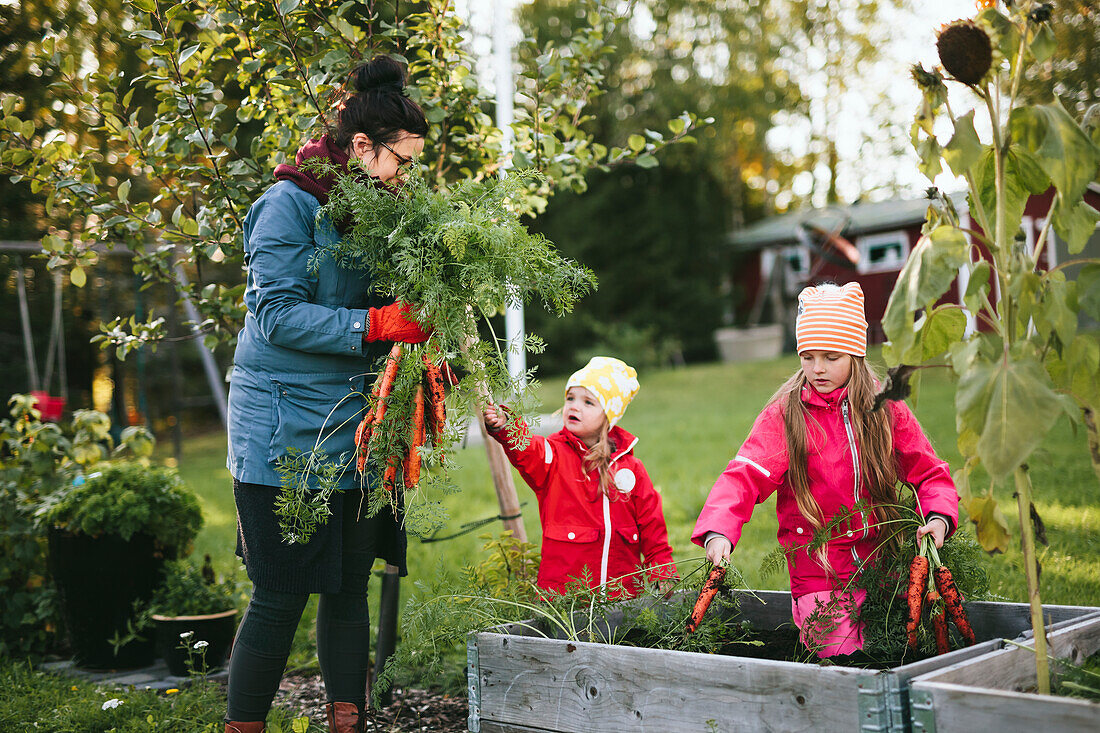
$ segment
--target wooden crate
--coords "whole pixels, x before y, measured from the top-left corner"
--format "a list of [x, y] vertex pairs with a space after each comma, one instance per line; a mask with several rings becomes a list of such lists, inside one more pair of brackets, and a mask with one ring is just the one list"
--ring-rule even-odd
[[[788, 730], [821, 731], [905, 731], [909, 729], [908, 680], [948, 665], [986, 655], [1001, 647], [1003, 637], [1016, 638], [1031, 625], [1025, 604], [979, 602], [966, 604], [979, 644], [947, 654], [883, 671], [590, 643], [542, 637], [524, 625], [516, 624], [470, 635], [467, 648], [469, 709], [468, 730], [477, 733], [544, 733], [548, 731], [620, 732], [641, 731], [679, 732]], [[758, 629], [775, 629], [792, 622], [789, 592], [760, 591], [739, 593], [740, 620], [748, 620]], [[1044, 606], [1049, 622], [1078, 618], [1100, 609], [1072, 606]]]
[[[999, 650], [922, 675], [911, 681], [911, 710], [912, 730], [924, 733], [975, 733], [979, 731], [995, 731], [999, 733], [1031, 733], [1035, 731], [1080, 732], [1100, 730], [1100, 703], [1088, 700], [1023, 692], [1035, 688], [1035, 659], [1033, 650], [1010, 645]], [[1048, 633], [1049, 654], [1056, 658], [1067, 658], [1076, 663], [1100, 650], [1100, 616], [1094, 614], [1055, 628]]]

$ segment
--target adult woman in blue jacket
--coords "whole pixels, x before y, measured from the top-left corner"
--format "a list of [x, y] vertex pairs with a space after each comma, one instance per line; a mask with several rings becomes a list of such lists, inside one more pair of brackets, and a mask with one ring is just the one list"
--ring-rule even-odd
[[228, 467], [233, 477], [238, 519], [238, 548], [254, 590], [238, 631], [229, 666], [227, 733], [260, 733], [284, 670], [301, 613], [311, 593], [321, 593], [317, 619], [318, 657], [327, 692], [329, 729], [343, 733], [362, 730], [370, 643], [366, 586], [376, 557], [404, 570], [405, 538], [394, 515], [362, 516], [359, 490], [352, 471], [345, 474], [329, 505], [333, 514], [304, 545], [283, 543], [273, 507], [280, 483], [277, 464], [292, 451], [311, 451], [324, 427], [323, 448], [329, 457], [351, 452], [369, 369], [394, 341], [420, 343], [429, 335], [407, 316], [407, 306], [379, 302], [370, 296], [368, 275], [342, 268], [326, 257], [315, 272], [309, 264], [317, 249], [338, 239], [340, 231], [316, 212], [327, 200], [333, 178], [321, 178], [303, 162], [323, 157], [346, 171], [350, 161], [359, 161], [378, 186], [399, 179], [423, 148], [428, 126], [421, 108], [404, 94], [405, 70], [396, 60], [382, 55], [359, 67], [352, 75], [353, 91], [339, 108], [335, 125], [320, 140], [310, 140], [299, 150], [294, 165], [278, 165], [275, 183], [253, 204], [243, 225], [247, 276], [245, 325], [238, 337], [229, 393]]

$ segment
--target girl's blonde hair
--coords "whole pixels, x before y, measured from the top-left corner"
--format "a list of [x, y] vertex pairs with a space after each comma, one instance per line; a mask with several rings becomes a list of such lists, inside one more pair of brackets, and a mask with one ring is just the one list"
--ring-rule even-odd
[[[864, 357], [851, 356], [851, 372], [847, 385], [850, 417], [859, 458], [859, 480], [862, 497], [870, 501], [874, 523], [879, 524], [900, 518], [896, 488], [897, 470], [893, 449], [891, 414], [889, 409], [872, 410], [878, 377]], [[807, 461], [813, 435], [801, 394], [808, 382], [801, 368], [781, 386], [769, 401], [779, 403], [783, 409], [788, 460], [787, 474], [800, 512], [817, 532], [827, 523], [809, 485]], [[827, 554], [827, 545], [823, 544], [814, 554], [819, 563], [833, 573]], [[893, 550], [898, 544], [897, 534], [890, 532], [884, 545]], [[816, 437], [817, 442], [825, 438], [822, 433]]]
[[598, 438], [594, 445], [586, 451], [582, 464], [586, 475], [593, 470], [599, 470], [599, 484], [600, 492], [608, 496], [612, 496], [610, 489], [613, 482], [610, 470], [610, 461], [615, 448], [614, 442], [609, 438], [610, 423], [605, 416]]

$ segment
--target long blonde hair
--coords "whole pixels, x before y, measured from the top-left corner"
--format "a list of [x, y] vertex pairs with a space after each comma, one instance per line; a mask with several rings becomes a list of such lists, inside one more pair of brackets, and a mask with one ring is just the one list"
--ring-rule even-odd
[[[864, 357], [851, 356], [851, 373], [847, 383], [849, 412], [859, 457], [859, 481], [863, 496], [871, 502], [874, 523], [888, 522], [900, 517], [896, 487], [897, 471], [893, 448], [891, 414], [889, 408], [871, 412], [878, 377]], [[817, 532], [825, 526], [826, 520], [809, 484], [807, 464], [810, 427], [807, 411], [801, 397], [802, 389], [808, 385], [804, 372], [800, 369], [781, 386], [769, 401], [779, 403], [783, 409], [788, 460], [787, 474], [799, 511]], [[832, 573], [827, 557], [826, 546], [822, 545], [815, 554], [820, 564]], [[889, 533], [886, 545], [892, 548], [898, 541], [894, 533]]]
[[599, 472], [599, 482], [600, 492], [611, 497], [610, 487], [612, 483], [610, 468], [610, 461], [615, 448], [614, 442], [609, 438], [609, 423], [605, 416], [598, 438], [592, 447], [587, 450], [583, 459], [582, 466], [586, 475], [595, 469]]

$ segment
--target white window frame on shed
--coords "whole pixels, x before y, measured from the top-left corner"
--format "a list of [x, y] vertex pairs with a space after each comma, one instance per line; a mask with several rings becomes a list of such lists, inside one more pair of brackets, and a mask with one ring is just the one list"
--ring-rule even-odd
[[808, 280], [811, 268], [811, 254], [809, 248], [803, 245], [793, 245], [782, 248], [780, 255], [786, 262], [784, 270], [785, 279], [784, 283], [786, 294], [791, 295], [797, 294]]
[[[909, 255], [910, 251], [909, 236], [907, 230], [897, 230], [858, 237], [855, 243], [860, 253], [860, 259], [857, 265], [857, 272], [864, 274], [880, 272], [887, 272], [900, 271]], [[896, 248], [900, 255], [877, 262], [872, 262], [871, 254], [872, 250], [885, 245], [891, 249]]]

